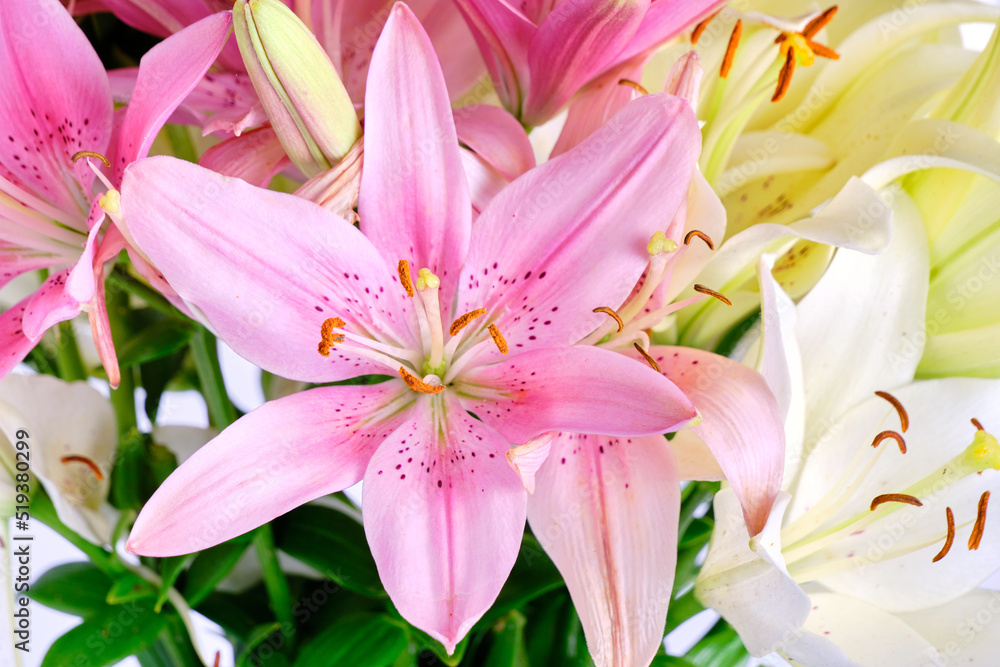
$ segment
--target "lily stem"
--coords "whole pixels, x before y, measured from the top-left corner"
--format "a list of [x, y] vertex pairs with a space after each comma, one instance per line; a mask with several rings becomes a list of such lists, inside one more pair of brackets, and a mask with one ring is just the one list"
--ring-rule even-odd
[[59, 322], [58, 328], [59, 338], [57, 345], [57, 366], [60, 377], [69, 382], [85, 380], [87, 376], [78, 347], [71, 321]]
[[291, 608], [291, 595], [288, 582], [282, 570], [279, 562], [271, 528], [269, 524], [265, 524], [256, 530], [253, 540], [261, 566], [264, 582], [275, 618], [281, 623], [281, 631], [290, 646], [294, 646], [295, 632]]
[[223, 379], [219, 362], [215, 336], [208, 331], [204, 326], [197, 325], [191, 343], [191, 349], [197, 373], [202, 385], [202, 392], [207, 404], [210, 420], [215, 427], [221, 430], [237, 419], [235, 409], [227, 394]]
[[57, 516], [54, 505], [44, 489], [39, 486], [33, 493], [31, 500], [31, 517], [40, 521], [65, 538], [84, 553], [96, 567], [106, 574], [114, 575], [122, 571], [122, 567], [111, 554], [101, 547], [90, 542], [65, 525]]
[[113, 291], [122, 290], [141, 299], [151, 308], [169, 316], [176, 317], [181, 313], [169, 301], [158, 292], [144, 283], [130, 276], [120, 266], [111, 272], [108, 278], [109, 296]]

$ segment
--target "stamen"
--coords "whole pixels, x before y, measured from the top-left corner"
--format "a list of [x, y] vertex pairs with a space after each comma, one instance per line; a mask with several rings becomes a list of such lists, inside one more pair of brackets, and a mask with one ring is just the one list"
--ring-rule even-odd
[[633, 343], [634, 348], [638, 351], [654, 370], [658, 372], [662, 372], [658, 364], [642, 347], [638, 342]]
[[346, 339], [344, 334], [335, 333], [335, 329], [344, 327], [346, 323], [339, 317], [326, 319], [321, 326], [321, 335], [322, 339], [318, 345], [318, 350], [319, 354], [325, 357], [329, 357], [331, 351], [337, 343], [343, 342]]
[[634, 89], [644, 96], [649, 94], [648, 90], [639, 83], [635, 81], [625, 78], [623, 78], [618, 81], [618, 85], [625, 85], [630, 87]]
[[488, 326], [488, 330], [493, 340], [501, 354], [505, 355], [509, 352], [509, 348], [507, 342], [498, 328], [493, 322]]
[[85, 465], [92, 471], [98, 481], [102, 481], [104, 477], [98, 465], [90, 459], [86, 457], [78, 455], [72, 455], [68, 456], [64, 456], [59, 461], [64, 464], [75, 462], [83, 463]]
[[408, 260], [401, 259], [398, 263], [398, 274], [402, 285], [409, 297], [413, 297], [415, 292], [411, 278]]
[[814, 36], [832, 20], [838, 9], [838, 5], [833, 5], [824, 11], [818, 16], [809, 22], [802, 31], [801, 34], [809, 40]]
[[450, 335], [454, 337], [473, 320], [485, 314], [487, 310], [484, 308], [479, 308], [466, 313], [457, 318], [451, 325], [449, 331]]
[[737, 20], [730, 38], [720, 69], [720, 78], [726, 78], [731, 68], [735, 54], [737, 48], [742, 34], [742, 20]]
[[624, 323], [621, 317], [614, 310], [609, 307], [600, 306], [592, 310], [595, 313], [603, 313], [614, 319], [617, 324], [617, 333], [621, 333], [624, 328]]
[[968, 542], [968, 550], [978, 550], [984, 532], [986, 517], [987, 506], [990, 495], [990, 491], [985, 491], [981, 496], [978, 505], [976, 521]]
[[431, 385], [414, 375], [408, 372], [402, 365], [399, 369], [399, 375], [407, 385], [411, 389], [417, 392], [432, 395], [440, 393], [446, 388], [442, 385]]
[[976, 427], [978, 431], [985, 431], [984, 427], [982, 425], [977, 418], [971, 418], [971, 423]]
[[942, 548], [939, 552], [932, 560], [932, 562], [938, 562], [947, 555], [953, 543], [955, 535], [955, 526], [954, 517], [951, 507], [946, 507], [947, 533], [945, 542]]
[[695, 284], [693, 289], [697, 292], [711, 296], [728, 305], [731, 306], [732, 302], [726, 297], [720, 293], [705, 286], [700, 284]]
[[872, 448], [877, 448], [882, 441], [891, 438], [897, 442], [901, 453], [905, 454], [907, 450], [905, 442], [901, 434], [891, 430], [885, 430], [876, 435], [872, 443]]
[[783, 98], [789, 89], [791, 80], [795, 67], [795, 49], [789, 48], [786, 55], [786, 59], [779, 75], [777, 88], [771, 100], [773, 102], [778, 102]]
[[871, 502], [870, 507], [870, 511], [874, 511], [881, 504], [889, 502], [897, 502], [912, 505], [918, 507], [922, 507], [922, 502], [917, 498], [911, 495], [895, 493], [877, 495]]
[[806, 38], [806, 42], [809, 48], [817, 55], [834, 60], [839, 60], [840, 56], [836, 51], [824, 45], [812, 41]]
[[875, 395], [886, 400], [894, 407], [898, 414], [900, 419], [902, 433], [906, 432], [909, 424], [908, 415], [904, 407], [899, 400], [889, 393], [884, 391], [875, 391]]
[[696, 237], [702, 239], [706, 244], [710, 250], [714, 250], [714, 243], [708, 235], [699, 230], [691, 230], [684, 236], [684, 244], [689, 245], [692, 239]]
[[88, 157], [99, 159], [104, 163], [106, 167], [111, 167], [109, 160], [103, 155], [95, 151], [83, 150], [75, 153], [71, 156], [71, 160], [75, 163], [81, 158]]
[[696, 25], [691, 35], [691, 43], [693, 47], [703, 34], [708, 25], [722, 10], [717, 10]]
[[216, 651], [215, 657], [214, 660], [213, 667], [220, 667], [221, 653], [220, 651]]

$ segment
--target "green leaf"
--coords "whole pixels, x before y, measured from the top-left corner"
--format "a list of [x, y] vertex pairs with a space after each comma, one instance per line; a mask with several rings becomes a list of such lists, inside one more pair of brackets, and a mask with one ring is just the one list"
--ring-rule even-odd
[[358, 667], [380, 667], [391, 665], [408, 646], [406, 634], [401, 625], [384, 614], [361, 613], [344, 616], [303, 645], [293, 667], [326, 667], [330, 665], [350, 665]]
[[285, 638], [281, 631], [281, 623], [275, 622], [258, 626], [251, 634], [245, 647], [237, 657], [235, 663], [236, 667], [287, 667], [288, 661], [280, 651], [285, 646]]
[[106, 610], [107, 606], [105, 598], [114, 581], [89, 562], [75, 562], [57, 566], [47, 571], [35, 582], [31, 585], [28, 595], [37, 602], [62, 612], [85, 617], [89, 617]]
[[709, 517], [701, 517], [693, 520], [688, 527], [678, 545], [678, 549], [695, 548], [699, 549], [707, 543], [711, 535], [714, 524], [714, 520]]
[[495, 603], [476, 626], [483, 627], [490, 625], [510, 610], [522, 608], [526, 603], [549, 592], [564, 587], [564, 582], [558, 570], [541, 547], [536, 538], [531, 535], [525, 535], [514, 567]]
[[159, 404], [164, 391], [177, 374], [185, 369], [188, 356], [186, 350], [169, 356], [139, 365], [140, 375], [143, 387], [146, 391], [146, 398], [144, 404], [144, 409], [150, 421], [155, 423]]
[[145, 500], [142, 491], [144, 460], [146, 451], [145, 442], [145, 436], [136, 429], [132, 429], [122, 435], [114, 463], [111, 480], [111, 498], [115, 507], [121, 510], [133, 509], [139, 511]]
[[211, 593], [219, 582], [226, 577], [241, 557], [249, 544], [252, 534], [247, 534], [203, 551], [196, 556], [188, 570], [184, 588], [184, 595], [190, 605], [195, 606]]
[[160, 560], [161, 570], [160, 568], [161, 585], [157, 596], [156, 605], [156, 611], [159, 612], [166, 600], [171, 589], [187, 563], [194, 557], [191, 554], [187, 555], [164, 558]]
[[374, 561], [368, 546], [362, 525], [353, 518], [337, 510], [316, 505], [304, 505], [273, 521], [275, 543], [279, 549], [313, 567], [346, 589], [368, 596], [381, 597], [385, 595]]
[[154, 614], [152, 600], [129, 602], [110, 609], [106, 608], [102, 614], [84, 620], [82, 624], [70, 630], [54, 642], [42, 661], [42, 667], [77, 667], [82, 661], [90, 667], [102, 667], [114, 664], [151, 646], [167, 624], [169, 616], [165, 614]]
[[496, 622], [491, 630], [493, 637], [493, 642], [485, 661], [485, 667], [529, 667], [524, 640], [524, 629], [526, 622], [524, 615], [515, 610], [510, 612]]
[[697, 667], [740, 667], [747, 664], [751, 658], [735, 630], [725, 620], [720, 619], [698, 643], [688, 651], [684, 658]]
[[563, 589], [548, 594], [532, 603], [532, 608], [525, 631], [525, 639], [530, 665], [544, 665], [548, 667], [594, 667], [586, 646], [582, 625], [569, 597], [568, 592]]
[[187, 321], [175, 319], [165, 319], [149, 326], [134, 335], [123, 344], [119, 351], [119, 364], [121, 368], [127, 368], [149, 362], [166, 357], [185, 348], [193, 337], [194, 327]]
[[149, 582], [142, 578], [132, 573], [125, 573], [115, 581], [107, 595], [106, 601], [108, 605], [118, 605], [135, 600], [155, 596], [157, 591], [155, 587]]
[[665, 655], [657, 655], [649, 667], [697, 667], [696, 665], [680, 657]]

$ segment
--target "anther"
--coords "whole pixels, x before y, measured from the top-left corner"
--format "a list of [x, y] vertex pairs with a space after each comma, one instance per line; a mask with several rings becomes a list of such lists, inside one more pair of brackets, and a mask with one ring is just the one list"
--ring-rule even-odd
[[602, 313], [606, 314], [616, 322], [617, 326], [617, 332], [620, 333], [624, 330], [624, 323], [622, 319], [618, 314], [618, 313], [609, 307], [602, 306], [593, 309], [593, 313]]
[[505, 355], [509, 352], [509, 348], [507, 342], [498, 328], [493, 322], [488, 326], [488, 330], [499, 351]]
[[335, 329], [344, 327], [346, 323], [339, 317], [325, 319], [321, 326], [321, 337], [322, 339], [318, 345], [318, 350], [319, 354], [325, 357], [329, 356], [331, 351], [337, 343], [343, 342], [346, 339], [344, 334], [335, 333]]
[[691, 34], [691, 42], [692, 46], [695, 45], [703, 34], [708, 25], [722, 10], [717, 10], [696, 25]]
[[735, 54], [737, 48], [742, 34], [742, 20], [737, 20], [730, 38], [720, 69], [720, 78], [726, 78], [731, 68]]
[[633, 345], [634, 347], [653, 369], [658, 372], [662, 372], [658, 364], [654, 358], [646, 352], [638, 342], [634, 342]]
[[899, 416], [901, 424], [901, 429], [904, 434], [907, 431], [909, 423], [907, 412], [899, 400], [889, 393], [884, 391], [874, 391], [875, 395], [889, 402], [895, 409]]
[[901, 453], [905, 454], [907, 450], [905, 441], [900, 433], [890, 430], [885, 430], [876, 435], [872, 443], [872, 448], [877, 448], [881, 442], [889, 438], [894, 439], [897, 443]]
[[618, 81], [618, 85], [624, 85], [630, 87], [634, 89], [644, 96], [649, 94], [648, 90], [639, 83], [635, 81], [625, 78], [623, 78]]
[[432, 395], [440, 393], [446, 388], [442, 385], [431, 385], [414, 375], [408, 372], [402, 365], [399, 369], [399, 375], [409, 388], [417, 392]]
[[451, 325], [449, 331], [450, 335], [454, 337], [473, 320], [485, 314], [487, 310], [484, 308], [479, 308], [466, 313], [457, 318]]
[[68, 456], [64, 456], [59, 461], [64, 464], [75, 462], [83, 463], [85, 465], [91, 470], [98, 481], [102, 481], [104, 477], [98, 465], [93, 461], [87, 457], [76, 455], [72, 455]]
[[214, 660], [213, 667], [220, 667], [221, 656], [221, 652], [217, 650], [215, 656]]
[[870, 511], [874, 511], [881, 504], [889, 502], [895, 502], [908, 504], [918, 507], [922, 507], [922, 502], [917, 498], [912, 495], [893, 493], [877, 495], [871, 502], [870, 507]]
[[832, 20], [838, 9], [838, 5], [833, 5], [824, 11], [818, 16], [809, 22], [802, 31], [801, 34], [809, 40], [814, 36]]
[[950, 507], [946, 507], [947, 533], [945, 542], [942, 548], [932, 560], [932, 562], [937, 562], [946, 556], [950, 549], [953, 543], [955, 535], [955, 525], [953, 512]]
[[71, 157], [71, 161], [75, 163], [80, 159], [87, 157], [95, 158], [101, 160], [105, 165], [105, 166], [110, 168], [111, 165], [109, 160], [103, 155], [94, 151], [84, 150], [74, 153]]
[[987, 506], [990, 495], [990, 491], [985, 491], [981, 496], [978, 504], [977, 517], [971, 534], [968, 543], [968, 550], [977, 550], [979, 546], [984, 533], [985, 527]]
[[699, 230], [691, 230], [684, 236], [684, 245], [689, 245], [693, 238], [697, 237], [703, 240], [709, 248], [710, 250], [714, 250], [714, 243], [708, 235]]
[[789, 89], [791, 80], [795, 67], [795, 56], [794, 49], [789, 48], [787, 52], [785, 62], [779, 75], [777, 88], [771, 99], [772, 102], [778, 102], [783, 98]]
[[416, 294], [411, 279], [408, 260], [401, 259], [398, 263], [398, 273], [400, 281], [408, 296], [412, 297]]
[[732, 302], [726, 297], [720, 293], [705, 286], [700, 284], [695, 284], [693, 288], [695, 291], [715, 298], [727, 305], [731, 306]]
[[977, 418], [973, 418], [969, 421], [975, 426], [978, 431], [985, 431], [984, 427], [982, 425]]

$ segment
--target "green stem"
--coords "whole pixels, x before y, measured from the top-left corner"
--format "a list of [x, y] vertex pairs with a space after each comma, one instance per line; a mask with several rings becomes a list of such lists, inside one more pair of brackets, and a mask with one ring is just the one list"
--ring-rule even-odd
[[167, 299], [154, 289], [130, 276], [119, 268], [112, 272], [108, 278], [108, 285], [114, 289], [109, 290], [109, 295], [117, 288], [135, 296], [141, 299], [154, 309], [169, 316], [176, 317], [181, 313]]
[[58, 324], [59, 339], [57, 346], [57, 364], [60, 377], [69, 382], [87, 379], [87, 374], [82, 361], [71, 321], [65, 321]]
[[[116, 418], [120, 438], [137, 427], [137, 422], [135, 398], [135, 369], [131, 367], [121, 369], [121, 378], [119, 387], [110, 392], [110, 398]], [[120, 290], [109, 290], [106, 297], [110, 328], [113, 340], [120, 344], [129, 339], [129, 332], [125, 319], [125, 315], [128, 311], [128, 295]]]
[[33, 493], [30, 505], [30, 514], [32, 518], [40, 521], [65, 538], [84, 553], [102, 572], [111, 575], [119, 574], [123, 569], [113, 556], [102, 548], [91, 543], [63, 524], [57, 515], [52, 501], [40, 486]]
[[202, 387], [202, 392], [207, 404], [210, 420], [213, 426], [222, 430], [236, 419], [236, 412], [228, 396], [223, 380], [217, 352], [216, 339], [204, 326], [198, 325], [192, 338], [191, 349], [195, 365]]
[[287, 641], [289, 646], [294, 646], [295, 640], [295, 627], [292, 615], [291, 595], [288, 582], [282, 570], [279, 562], [270, 524], [266, 524], [255, 531], [253, 542], [261, 565], [264, 583], [276, 618], [281, 624], [281, 630]]

